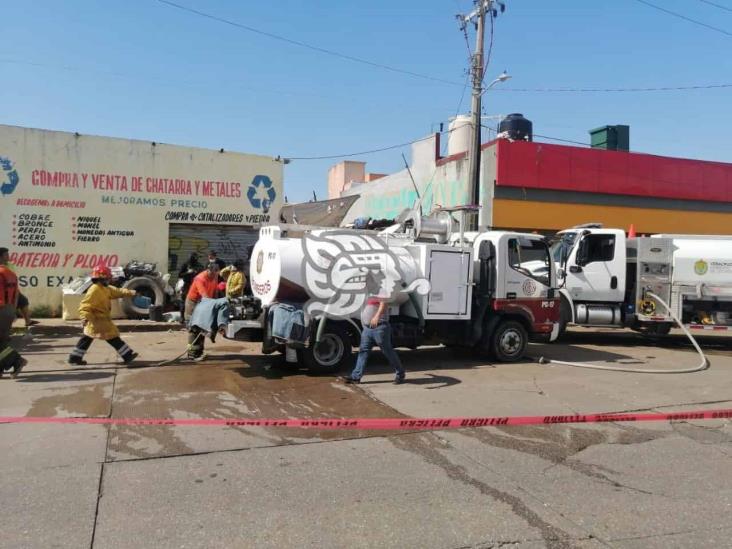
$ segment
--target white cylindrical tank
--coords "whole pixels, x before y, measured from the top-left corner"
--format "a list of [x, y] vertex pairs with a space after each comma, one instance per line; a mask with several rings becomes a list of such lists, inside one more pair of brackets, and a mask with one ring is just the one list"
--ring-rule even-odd
[[447, 152], [448, 156], [468, 151], [471, 137], [471, 128], [472, 124], [470, 115], [458, 115], [449, 123], [449, 130]]
[[732, 237], [715, 237], [705, 238], [701, 236], [697, 238], [683, 238], [673, 237], [673, 278], [674, 284], [719, 284], [732, 285]]
[[303, 302], [309, 298], [301, 280], [301, 268], [303, 257], [300, 238], [282, 238], [280, 228], [272, 225], [261, 229], [259, 238], [252, 252], [250, 267], [250, 281], [253, 295], [261, 300], [263, 305], [268, 305], [279, 300]]
[[[378, 295], [393, 304], [399, 304], [408, 300], [408, 294], [400, 291], [420, 276], [416, 261], [405, 248], [398, 246], [388, 247], [385, 240], [374, 235], [338, 230], [314, 231], [299, 238], [282, 238], [279, 227], [271, 226], [260, 229], [260, 237], [253, 250], [250, 271], [250, 277], [253, 294], [266, 306], [278, 301], [303, 303], [312, 298], [326, 303], [336, 297], [339, 303], [347, 303], [349, 294], [355, 298], [367, 295]], [[376, 275], [368, 282], [366, 275], [368, 271]]]

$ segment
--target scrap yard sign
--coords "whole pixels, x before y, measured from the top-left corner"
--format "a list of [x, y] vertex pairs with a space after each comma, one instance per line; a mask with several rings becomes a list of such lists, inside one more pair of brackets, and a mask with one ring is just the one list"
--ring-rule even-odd
[[0, 125], [0, 224], [3, 236], [0, 246], [8, 248], [23, 291], [35, 306], [44, 305], [58, 311], [61, 301], [61, 286], [100, 263], [116, 267], [134, 259], [156, 263], [161, 272], [167, 271], [169, 223], [238, 225], [249, 228], [277, 218], [282, 200], [282, 164], [270, 157], [159, 144], [140, 141], [81, 135]]

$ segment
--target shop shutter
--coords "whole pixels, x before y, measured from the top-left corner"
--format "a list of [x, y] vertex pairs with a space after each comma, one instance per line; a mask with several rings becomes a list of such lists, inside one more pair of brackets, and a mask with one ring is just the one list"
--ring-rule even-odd
[[199, 260], [205, 265], [207, 253], [211, 250], [215, 250], [220, 258], [230, 265], [235, 259], [243, 259], [246, 263], [246, 272], [248, 272], [249, 253], [258, 239], [258, 229], [247, 226], [214, 225], [169, 224], [169, 246], [168, 251], [169, 261], [168, 270], [171, 274], [171, 282], [175, 283], [180, 266], [186, 262], [192, 252], [199, 253]]

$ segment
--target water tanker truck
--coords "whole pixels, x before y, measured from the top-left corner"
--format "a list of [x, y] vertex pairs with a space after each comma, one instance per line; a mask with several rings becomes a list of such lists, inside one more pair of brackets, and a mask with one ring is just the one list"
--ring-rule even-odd
[[579, 325], [628, 327], [650, 335], [665, 335], [675, 324], [669, 312], [654, 295], [669, 304], [672, 312], [690, 329], [732, 330], [732, 236], [688, 235], [659, 234], [648, 237], [627, 238], [624, 230], [605, 228], [598, 224], [588, 224], [558, 232], [551, 247], [557, 270], [561, 307], [561, 332], [571, 323]]
[[283, 352], [288, 362], [298, 362], [318, 372], [334, 372], [353, 364], [353, 347], [358, 346], [361, 326], [359, 316], [368, 299], [375, 296], [387, 302], [395, 347], [416, 348], [427, 344], [466, 347], [508, 363], [522, 359], [529, 340], [550, 341], [559, 334], [559, 299], [555, 292], [555, 270], [547, 243], [541, 235], [505, 231], [465, 232], [463, 227], [468, 208], [440, 209], [425, 217], [406, 211], [394, 225], [380, 232], [335, 228], [304, 227], [299, 225], [275, 225], [262, 227], [251, 257], [250, 280], [256, 306], [240, 307], [227, 328], [228, 338], [261, 341], [263, 353]]

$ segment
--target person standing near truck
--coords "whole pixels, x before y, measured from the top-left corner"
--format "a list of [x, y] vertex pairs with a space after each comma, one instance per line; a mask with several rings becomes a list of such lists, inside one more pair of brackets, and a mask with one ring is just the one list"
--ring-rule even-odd
[[0, 251], [0, 377], [2, 377], [3, 371], [12, 369], [11, 377], [16, 378], [27, 362], [19, 353], [10, 346], [10, 340], [12, 329], [12, 325], [16, 317], [19, 296], [18, 279], [14, 272], [8, 267], [9, 257], [9, 249], [2, 247]]
[[237, 260], [230, 266], [225, 268], [221, 271], [221, 275], [226, 281], [226, 297], [230, 299], [240, 297], [243, 295], [246, 282], [246, 277], [243, 272], [244, 268], [244, 260]]
[[356, 365], [350, 376], [345, 378], [345, 382], [349, 384], [360, 384], [371, 350], [377, 344], [395, 371], [394, 384], [402, 384], [405, 380], [405, 371], [398, 356], [395, 351], [392, 344], [392, 332], [389, 320], [388, 304], [385, 300], [371, 295], [367, 300], [366, 305], [362, 311], [361, 320], [363, 328]]
[[[217, 263], [213, 262], [209, 262], [206, 270], [198, 274], [194, 279], [186, 298], [185, 307], [185, 315], [189, 319], [189, 323], [194, 310], [200, 301], [205, 298], [213, 299], [217, 296], [219, 275], [219, 267]], [[204, 337], [202, 331], [196, 326], [189, 324], [188, 331], [188, 358], [198, 362], [204, 359]]]
[[202, 271], [204, 270], [204, 266], [200, 262], [197, 253], [192, 252], [187, 262], [182, 265], [178, 274], [179, 279], [183, 281], [180, 297], [181, 301], [180, 305], [181, 323], [184, 323], [186, 318], [185, 307], [186, 299], [194, 278]]
[[79, 307], [79, 315], [82, 320], [84, 334], [69, 355], [67, 364], [83, 366], [87, 364], [84, 357], [95, 338], [105, 341], [111, 345], [126, 364], [131, 363], [138, 355], [122, 340], [118, 329], [111, 319], [111, 300], [126, 297], [133, 297], [138, 293], [132, 290], [118, 288], [109, 285], [112, 278], [111, 270], [103, 264], [94, 268], [92, 274], [92, 285], [87, 291]]

